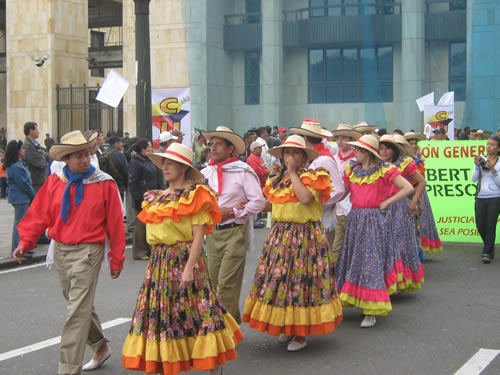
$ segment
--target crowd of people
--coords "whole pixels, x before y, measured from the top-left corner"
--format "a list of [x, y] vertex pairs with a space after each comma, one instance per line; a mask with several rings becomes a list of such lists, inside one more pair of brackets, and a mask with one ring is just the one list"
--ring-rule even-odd
[[[342, 320], [342, 305], [362, 309], [361, 328], [375, 327], [377, 318], [392, 312], [391, 295], [419, 291], [424, 281], [423, 254], [443, 251], [425, 188], [425, 164], [417, 143], [426, 138], [422, 133], [395, 131], [391, 134], [368, 123], [340, 124], [333, 132], [324, 128], [317, 120], [305, 119], [299, 128], [265, 127], [250, 130], [242, 137], [225, 126], [198, 132], [192, 149], [182, 144], [183, 133], [179, 129], [159, 134], [159, 150], [153, 151], [151, 140], [110, 135], [107, 150], [102, 147], [106, 140], [100, 131], [70, 132], [46, 149], [38, 143], [38, 124], [29, 121], [24, 127], [26, 139], [8, 142], [4, 161], [9, 189], [8, 197], [15, 210], [12, 249], [13, 257], [20, 263], [46, 232], [51, 241], [46, 262], [55, 264], [67, 304], [67, 318], [62, 331], [58, 374], [77, 374], [100, 367], [112, 355], [93, 305], [101, 263], [109, 265], [112, 279], [118, 278], [123, 268], [126, 230], [133, 231], [132, 258], [147, 261], [144, 279], [140, 287], [131, 325], [122, 349], [123, 367], [148, 373], [174, 374], [191, 370], [207, 370], [213, 375], [221, 374], [225, 363], [236, 358], [237, 343], [242, 339], [241, 324], [273, 336], [292, 353], [306, 348], [312, 336], [332, 333]], [[479, 183], [475, 209], [477, 227], [484, 244], [481, 261], [489, 264], [494, 256], [496, 221], [500, 211], [499, 136], [488, 138], [487, 155], [475, 157], [473, 179]], [[239, 304], [248, 247], [253, 241], [254, 229], [269, 212], [271, 223], [242, 312]], [[94, 353], [92, 359], [82, 366], [86, 342]]]

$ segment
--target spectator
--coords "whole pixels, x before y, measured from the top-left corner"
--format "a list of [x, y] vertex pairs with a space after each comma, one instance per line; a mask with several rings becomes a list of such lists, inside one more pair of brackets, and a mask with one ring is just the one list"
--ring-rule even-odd
[[133, 143], [131, 138], [129, 132], [125, 132], [124, 135], [123, 141], [124, 145], [123, 150], [124, 148], [124, 153], [128, 153], [130, 148], [131, 147]]
[[200, 133], [198, 136], [197, 143], [196, 141], [195, 147], [195, 151], [194, 156], [195, 154], [195, 162], [196, 162], [200, 161], [201, 155], [202, 150], [207, 147], [206, 143], [207, 143], [206, 139], [204, 135]]
[[[14, 208], [15, 212], [12, 235], [11, 253], [13, 253], [20, 241], [18, 230], [18, 224], [28, 211], [30, 203], [35, 196], [35, 192], [32, 187], [32, 183], [30, 173], [23, 159], [25, 152], [23, 142], [17, 140], [13, 140], [8, 143], [4, 166], [7, 172], [7, 180], [9, 187], [8, 201]], [[28, 256], [32, 254], [30, 252]]]
[[404, 134], [402, 130], [398, 129], [394, 129], [392, 134], [394, 134], [392, 135], [396, 134], [404, 136]]
[[101, 169], [112, 176], [115, 180], [117, 184], [121, 199], [123, 201], [125, 192], [127, 188], [128, 178], [128, 164], [126, 159], [123, 153], [123, 140], [117, 136], [113, 136], [108, 139], [109, 148], [102, 160], [103, 162], [107, 155], [108, 162], [103, 164], [107, 165], [105, 166], [101, 165]]
[[254, 170], [258, 177], [262, 188], [264, 187], [268, 174], [268, 170], [261, 156], [263, 144], [261, 140], [255, 140], [250, 146], [250, 154], [246, 161], [249, 166]]
[[287, 129], [283, 127], [280, 127], [279, 130], [279, 139], [282, 144], [286, 139], [287, 137]]
[[47, 152], [50, 151], [50, 147], [56, 142], [51, 137], [49, 133], [46, 133], [46, 137], [44, 141], [45, 146], [47, 150]]
[[200, 160], [197, 162], [195, 162], [195, 168], [199, 170], [200, 170], [206, 167], [211, 158], [210, 153], [210, 149], [209, 147], [205, 147], [202, 151], [201, 153]]
[[4, 150], [6, 149], [7, 145], [6, 133], [5, 128], [2, 127], [0, 130], [0, 148]]
[[99, 161], [99, 163], [104, 153], [104, 148], [103, 144], [105, 143], [105, 139], [101, 130], [99, 129], [97, 129], [97, 137], [96, 144], [97, 148], [96, 151], [96, 155]]
[[[142, 210], [141, 205], [146, 191], [158, 189], [165, 189], [165, 185], [163, 173], [151, 160], [149, 157], [152, 152], [152, 144], [146, 139], [140, 139], [132, 146], [133, 152], [131, 160], [128, 166], [128, 187], [133, 203], [136, 217]], [[151, 247], [146, 240], [146, 225], [141, 221], [136, 219], [133, 234], [133, 258], [137, 260], [143, 260], [148, 259], [151, 253]]]
[[281, 141], [279, 140], [278, 136], [274, 136], [273, 134], [270, 126], [266, 126], [266, 129], [268, 136], [266, 139], [266, 142], [269, 148], [269, 149], [281, 145]]
[[276, 138], [279, 138], [279, 130], [278, 126], [274, 126], [272, 132], [272, 134], [271, 135]]
[[487, 152], [486, 156], [478, 155], [474, 160], [475, 165], [471, 180], [478, 183], [475, 205], [475, 218], [476, 226], [483, 242], [482, 259], [483, 263], [488, 264], [494, 257], [496, 230], [497, 222], [500, 211], [500, 177], [499, 173], [500, 169], [500, 138], [496, 136], [489, 139], [486, 148]]
[[459, 136], [459, 140], [469, 140], [470, 138], [470, 136], [471, 130], [469, 126], [467, 126], [463, 129], [463, 133]]
[[175, 138], [177, 143], [183, 143], [183, 137], [186, 135], [179, 129], [173, 129], [171, 132], [172, 136], [177, 137]]
[[387, 129], [385, 128], [380, 128], [379, 130], [378, 128], [377, 135], [380, 137], [386, 134], [387, 134]]
[[158, 151], [158, 152], [163, 153], [164, 153], [171, 143], [175, 142], [178, 140], [177, 136], [172, 135], [172, 133], [168, 131], [167, 131], [160, 133], [159, 139], [160, 147]]
[[47, 178], [47, 167], [49, 159], [48, 155], [45, 149], [38, 143], [37, 139], [39, 136], [39, 130], [38, 125], [34, 122], [27, 122], [24, 126], [24, 133], [26, 137], [24, 143], [25, 152], [24, 155], [25, 160], [31, 175], [32, 182], [32, 186], [35, 192], [39, 190]]
[[243, 139], [245, 143], [245, 152], [239, 156], [243, 161], [247, 161], [246, 160], [250, 154], [250, 146], [256, 139], [257, 138], [256, 133], [252, 132], [249, 131], [249, 132], [244, 133]]
[[7, 179], [6, 168], [4, 164], [5, 162], [5, 154], [3, 149], [0, 149], [0, 199], [3, 199], [7, 197]]
[[261, 139], [260, 140], [265, 142], [266, 144], [262, 146], [262, 153], [261, 155], [265, 162], [267, 167], [269, 168], [271, 163], [271, 156], [269, 153], [269, 147], [266, 140], [268, 137], [267, 127], [261, 127], [257, 129], [257, 140]]

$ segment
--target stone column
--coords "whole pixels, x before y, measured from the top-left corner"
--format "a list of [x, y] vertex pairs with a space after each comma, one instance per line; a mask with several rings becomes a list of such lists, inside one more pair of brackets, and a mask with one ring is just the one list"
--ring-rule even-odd
[[[88, 72], [88, 0], [57, 0], [49, 1], [27, 0], [9, 0], [6, 5], [7, 53], [7, 111], [8, 133], [10, 138], [23, 138], [23, 124], [28, 121], [34, 121], [39, 124], [41, 132], [40, 140], [42, 141], [46, 132], [57, 135], [56, 84], [65, 87], [70, 85], [81, 86], [87, 82]], [[32, 59], [33, 56], [49, 56], [42, 66], [38, 67]], [[75, 129], [83, 128], [83, 116], [75, 116], [73, 125]]]
[[279, 126], [282, 119], [283, 75], [283, 0], [267, 0], [262, 2], [262, 52], [260, 70], [260, 103], [263, 111], [262, 116], [265, 123], [261, 125]]
[[415, 100], [425, 94], [424, 90], [425, 56], [425, 0], [402, 1], [402, 48], [400, 94], [401, 92], [399, 110], [400, 114], [399, 123], [394, 126], [405, 131], [412, 129], [418, 131], [423, 131], [423, 115], [419, 110], [416, 104]]
[[498, 104], [500, 100], [500, 73], [498, 69], [498, 48], [491, 46], [497, 46], [500, 35], [500, 20], [497, 0], [468, 0], [467, 5], [467, 60], [466, 93], [465, 113], [463, 127], [467, 126], [491, 131], [495, 134], [500, 123], [500, 108]]

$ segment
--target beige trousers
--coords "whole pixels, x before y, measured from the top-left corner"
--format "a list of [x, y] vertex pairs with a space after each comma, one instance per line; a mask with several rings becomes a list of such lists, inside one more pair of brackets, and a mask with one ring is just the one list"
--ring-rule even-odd
[[347, 216], [337, 216], [337, 220], [335, 230], [335, 235], [332, 247], [333, 258], [335, 263], [337, 262], [342, 246], [344, 240], [345, 230], [346, 230]]
[[87, 244], [67, 245], [56, 242], [54, 252], [54, 263], [58, 272], [63, 295], [67, 302], [67, 317], [62, 332], [59, 353], [59, 365], [58, 370], [59, 374], [79, 374], [85, 351], [85, 344], [89, 345], [94, 352], [98, 351], [106, 342], [99, 319], [94, 310], [93, 304], [98, 276], [104, 254], [103, 244]]
[[220, 296], [225, 307], [238, 323], [241, 324], [241, 316], [239, 306], [239, 302], [248, 245], [248, 230], [247, 225], [242, 225], [237, 227], [219, 230], [214, 230], [213, 233], [207, 236], [206, 245], [208, 260], [208, 266], [211, 282], [216, 292]]

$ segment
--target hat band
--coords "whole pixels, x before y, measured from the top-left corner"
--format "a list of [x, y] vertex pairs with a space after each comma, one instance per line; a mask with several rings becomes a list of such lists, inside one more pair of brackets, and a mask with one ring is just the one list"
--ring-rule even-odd
[[282, 145], [284, 146], [288, 144], [291, 144], [296, 145], [302, 148], [303, 148], [305, 147], [301, 144], [297, 142], [289, 141], [286, 142]]
[[378, 149], [368, 143], [365, 142], [361, 140], [358, 140], [357, 142], [367, 147], [373, 151], [378, 152]]
[[167, 150], [165, 153], [167, 154], [171, 154], [180, 158], [188, 163], [192, 166], [192, 161], [186, 157], [181, 154], [180, 154], [176, 152]]

